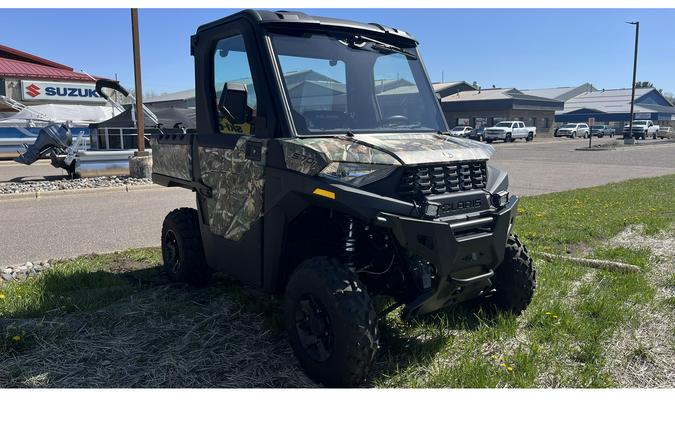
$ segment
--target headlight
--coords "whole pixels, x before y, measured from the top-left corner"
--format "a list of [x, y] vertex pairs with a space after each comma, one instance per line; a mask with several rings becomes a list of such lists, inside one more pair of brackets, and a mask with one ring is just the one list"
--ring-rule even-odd
[[352, 186], [359, 187], [382, 179], [390, 175], [398, 167], [390, 165], [362, 164], [352, 163], [332, 162], [319, 173], [320, 176], [341, 182]]

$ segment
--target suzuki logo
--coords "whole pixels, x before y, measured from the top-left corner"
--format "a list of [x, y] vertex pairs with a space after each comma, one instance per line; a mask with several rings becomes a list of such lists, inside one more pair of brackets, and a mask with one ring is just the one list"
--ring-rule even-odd
[[449, 152], [445, 151], [442, 151], [442, 153], [445, 157], [449, 159], [452, 158], [453, 158], [453, 154]]
[[34, 84], [32, 84], [27, 87], [26, 88], [26, 93], [32, 97], [36, 97], [36, 96], [40, 95], [40, 87]]

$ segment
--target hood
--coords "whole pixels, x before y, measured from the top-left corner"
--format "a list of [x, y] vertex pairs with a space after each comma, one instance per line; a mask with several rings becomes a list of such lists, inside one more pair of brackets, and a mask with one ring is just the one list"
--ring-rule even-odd
[[331, 162], [347, 162], [369, 164], [396, 165], [411, 165], [435, 163], [446, 163], [481, 160], [487, 160], [496, 152], [492, 146], [468, 139], [433, 133], [398, 133], [394, 134], [358, 134], [353, 137], [344, 136], [286, 139], [281, 141], [287, 167], [308, 174], [316, 174]]

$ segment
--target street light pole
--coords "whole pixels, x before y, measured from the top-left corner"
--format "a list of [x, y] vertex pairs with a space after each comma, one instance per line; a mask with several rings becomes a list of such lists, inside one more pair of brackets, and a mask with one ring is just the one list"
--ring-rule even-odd
[[634, 143], [632, 130], [633, 126], [634, 106], [636, 78], [637, 61], [638, 51], [639, 27], [639, 21], [633, 22], [625, 22], [635, 26], [635, 39], [634, 56], [633, 71], [632, 82], [631, 103], [630, 108], [629, 135], [628, 140], [630, 144]]

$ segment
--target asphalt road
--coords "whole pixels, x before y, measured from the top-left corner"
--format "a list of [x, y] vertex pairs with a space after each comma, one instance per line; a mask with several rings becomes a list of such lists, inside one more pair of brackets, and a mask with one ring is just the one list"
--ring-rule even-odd
[[67, 171], [55, 168], [51, 165], [49, 160], [41, 159], [29, 166], [17, 163], [11, 160], [4, 159], [0, 161], [0, 183], [45, 180], [53, 180], [67, 177]]
[[194, 194], [188, 190], [176, 188], [159, 188], [126, 192], [106, 192], [53, 196], [37, 199], [0, 200], [0, 267], [55, 258], [63, 258], [98, 252], [107, 252], [136, 247], [156, 246], [160, 244], [161, 226], [165, 215], [174, 208], [185, 206], [195, 207]]
[[[182, 206], [194, 206], [194, 194], [186, 190], [176, 188], [166, 189], [159, 189], [125, 192], [105, 192], [45, 197], [40, 199], [0, 200], [0, 267], [53, 258], [71, 257], [94, 252], [105, 252], [135, 247], [159, 245], [162, 220], [171, 209]], [[598, 185], [634, 178], [675, 174], [675, 143], [624, 148], [608, 151], [585, 152], [573, 150], [588, 143], [583, 140], [546, 140], [538, 139], [531, 143], [494, 144], [497, 151], [490, 163], [509, 171], [510, 191], [519, 195], [532, 195]], [[0, 182], [20, 178], [37, 180], [43, 176], [54, 177], [60, 174], [46, 162], [27, 167], [2, 161], [0, 165]]]
[[[527, 196], [606, 184], [629, 179], [660, 176], [675, 173], [675, 143], [661, 143], [628, 147], [618, 147], [614, 150], [600, 151], [578, 151], [574, 149], [588, 146], [588, 140], [556, 139], [558, 140], [536, 140], [530, 143], [519, 141], [510, 144], [494, 143], [496, 153], [489, 162], [493, 165], [505, 169], [509, 172], [510, 191], [518, 195]], [[608, 141], [604, 139], [596, 142], [600, 143]]]

